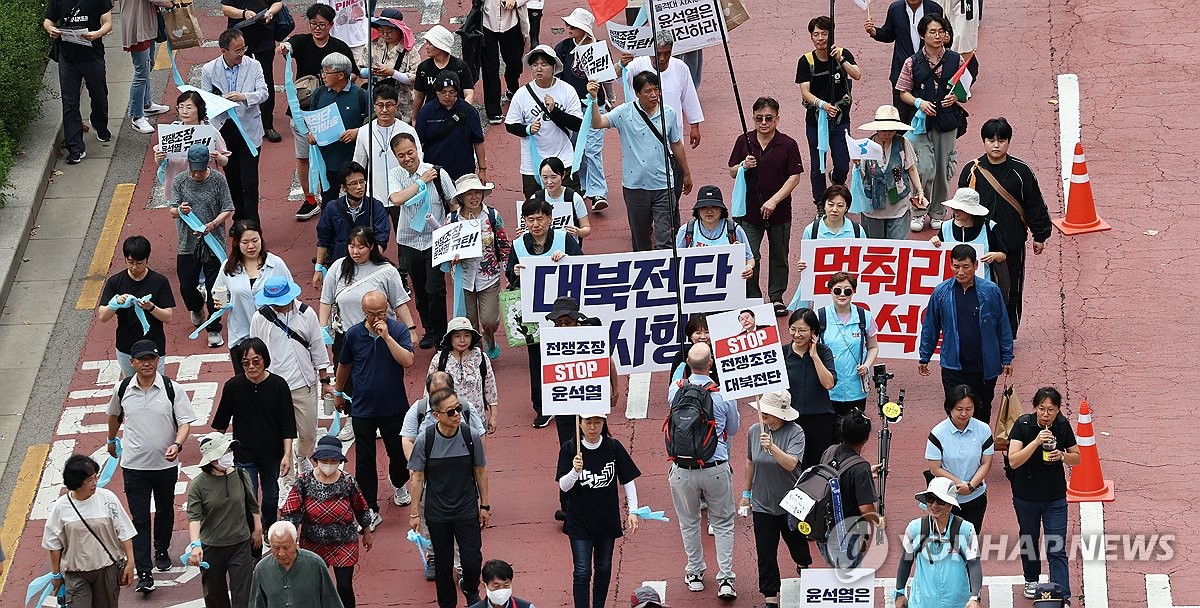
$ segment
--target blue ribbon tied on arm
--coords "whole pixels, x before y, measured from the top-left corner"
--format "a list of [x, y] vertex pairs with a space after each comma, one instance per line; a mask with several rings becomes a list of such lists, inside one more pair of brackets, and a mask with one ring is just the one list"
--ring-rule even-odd
[[[307, 140], [308, 130], [303, 118], [306, 113], [299, 107], [298, 94], [294, 81], [294, 75], [292, 67], [292, 58], [290, 53], [285, 53], [284, 83], [287, 100], [292, 116], [292, 123], [301, 137]], [[309, 188], [312, 193], [322, 192], [329, 187], [326, 166], [318, 146], [309, 144]], [[304, 176], [299, 176], [301, 180]]]
[[731, 218], [744, 217], [747, 213], [747, 185], [744, 166], [739, 165], [736, 175], [731, 196]]
[[[25, 606], [41, 606], [53, 591], [53, 580], [62, 580], [63, 574], [47, 573], [33, 580], [28, 586], [25, 599]], [[65, 598], [66, 594], [66, 587], [65, 582], [58, 588], [57, 597]], [[38, 598], [36, 603], [31, 604], [31, 600], [36, 596]]]
[[630, 514], [637, 515], [640, 519], [647, 520], [656, 520], [666, 522], [670, 522], [669, 518], [664, 516], [664, 511], [651, 511], [650, 506], [643, 506], [629, 512]]
[[226, 261], [227, 257], [223, 243], [214, 235], [210, 232], [205, 232], [206, 228], [204, 223], [192, 213], [184, 213], [180, 212], [180, 217], [188, 227], [199, 233], [204, 233], [203, 240], [215, 257], [223, 263]]
[[133, 308], [136, 316], [142, 328], [143, 335], [147, 334], [149, 330], [149, 324], [145, 310], [134, 304], [150, 302], [153, 294], [149, 294], [140, 299], [135, 297], [130, 294], [122, 294], [127, 296], [123, 304], [118, 301], [119, 295], [114, 297], [108, 302], [107, 306], [112, 309], [129, 308]]
[[903, 136], [910, 141], [915, 141], [918, 136], [926, 132], [926, 115], [920, 108], [921, 99], [917, 98], [915, 105], [917, 109], [910, 124], [912, 129]]
[[[216, 97], [215, 94], [192, 87], [186, 84], [179, 71], [175, 59], [174, 52], [168, 39], [166, 43], [172, 69], [173, 77], [177, 87], [182, 91], [191, 90], [195, 90], [200, 94], [202, 98], [209, 97]], [[243, 138], [252, 155], [257, 157], [259, 153], [258, 147], [251, 141], [236, 111], [227, 111], [224, 112], [227, 116], [234, 124], [239, 131]], [[212, 106], [210, 103], [209, 107], [211, 110]]]
[[826, 172], [826, 156], [830, 149], [829, 116], [818, 106], [817, 113], [817, 147], [819, 158], [819, 166], [822, 173]]
[[535, 134], [531, 132], [532, 124], [527, 129], [527, 145], [531, 169], [538, 185], [544, 187], [540, 173], [540, 167], [542, 160], [541, 154], [535, 141]]
[[[428, 185], [422, 180], [418, 180], [419, 188], [417, 193], [403, 205], [407, 206], [416, 206], [416, 213], [409, 224], [410, 229], [418, 233], [423, 232], [427, 224], [427, 217], [431, 211], [430, 193]], [[436, 179], [440, 179], [440, 172]]]
[[97, 487], [105, 487], [111, 480], [115, 472], [123, 451], [121, 440], [116, 437], [113, 441], [115, 448], [115, 456], [109, 456], [100, 472]]
[[[572, 173], [578, 173], [581, 167], [586, 147], [586, 143], [592, 132], [591, 122], [595, 103], [589, 96], [584, 98], [582, 102], [585, 107], [583, 114], [581, 127], [576, 140], [571, 167]], [[536, 173], [540, 176], [540, 170], [535, 169]]]

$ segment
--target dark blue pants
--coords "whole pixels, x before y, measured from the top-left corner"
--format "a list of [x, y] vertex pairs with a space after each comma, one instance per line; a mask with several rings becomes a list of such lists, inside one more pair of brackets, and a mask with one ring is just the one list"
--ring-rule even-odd
[[[190, 312], [203, 312], [206, 304], [210, 315], [219, 309], [215, 306], [211, 297], [213, 288], [221, 267], [221, 262], [211, 255], [203, 265], [197, 265], [194, 254], [177, 254], [177, 275], [179, 279], [179, 289], [186, 309]], [[219, 318], [205, 328], [207, 332], [220, 333], [223, 324]], [[207, 298], [202, 297], [197, 288], [202, 278], [206, 286]], [[202, 240], [196, 247], [207, 247]]]
[[[570, 541], [574, 567], [573, 572], [573, 586], [574, 608], [604, 608], [611, 577], [612, 561], [615, 539], [573, 538]], [[589, 590], [591, 600], [589, 604]]]
[[1068, 512], [1066, 498], [1045, 502], [1026, 501], [1013, 496], [1013, 502], [1018, 523], [1021, 545], [1021, 558], [1024, 580], [1028, 582], [1037, 581], [1041, 570], [1041, 564], [1038, 549], [1042, 529], [1044, 529], [1046, 545], [1045, 550], [1049, 564], [1049, 580], [1062, 586], [1064, 601], [1071, 598], [1066, 542], [1067, 516]]
[[80, 109], [81, 97], [81, 86], [86, 85], [90, 99], [91, 107], [90, 119], [92, 126], [100, 134], [109, 133], [108, 122], [109, 107], [104, 58], [100, 57], [92, 61], [79, 63], [62, 60], [58, 63], [63, 117], [64, 145], [69, 155], [84, 152], [83, 127]]
[[249, 477], [254, 494], [258, 497], [260, 486], [262, 492], [260, 502], [261, 521], [264, 533], [277, 519], [279, 491], [278, 480], [280, 473], [280, 460], [252, 462], [236, 462], [236, 467], [245, 471]]
[[[831, 125], [829, 135], [829, 154], [832, 158], [832, 183], [846, 185], [850, 162], [849, 153], [845, 141], [849, 128], [849, 124], [843, 123], [839, 125]], [[821, 171], [820, 154], [817, 149], [817, 126], [808, 126], [807, 131], [807, 138], [809, 146], [810, 162], [810, 175], [813, 197], [813, 201], [822, 201], [827, 185], [825, 172]]]

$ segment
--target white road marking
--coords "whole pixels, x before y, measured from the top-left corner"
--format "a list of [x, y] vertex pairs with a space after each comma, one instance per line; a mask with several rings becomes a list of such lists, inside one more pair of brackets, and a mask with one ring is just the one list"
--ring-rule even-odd
[[1084, 544], [1081, 552], [1083, 560], [1082, 576], [1083, 582], [1083, 596], [1087, 601], [1088, 608], [1108, 608], [1109, 602], [1105, 545], [1103, 503], [1097, 502], [1080, 502], [1080, 539]]
[[1169, 575], [1165, 574], [1148, 574], [1145, 576], [1146, 584], [1146, 590], [1147, 604], [1148, 608], [1200, 608], [1197, 606], [1174, 606]]
[[629, 374], [627, 405], [625, 415], [626, 419], [643, 419], [647, 417], [650, 392], [651, 377], [650, 373]]
[[1081, 141], [1080, 105], [1079, 80], [1077, 74], [1061, 74], [1057, 76], [1058, 92], [1058, 111], [1060, 127], [1060, 146], [1061, 174], [1063, 193], [1063, 210], [1065, 215], [1070, 177], [1073, 163], [1075, 144]]

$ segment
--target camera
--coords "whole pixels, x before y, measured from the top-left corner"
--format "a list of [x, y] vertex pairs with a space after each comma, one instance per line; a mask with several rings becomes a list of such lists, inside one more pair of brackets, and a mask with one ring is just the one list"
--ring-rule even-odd
[[894, 377], [894, 373], [889, 373], [886, 368], [886, 364], [875, 364], [872, 369], [872, 380], [877, 388], [882, 387], [886, 388], [887, 382]]

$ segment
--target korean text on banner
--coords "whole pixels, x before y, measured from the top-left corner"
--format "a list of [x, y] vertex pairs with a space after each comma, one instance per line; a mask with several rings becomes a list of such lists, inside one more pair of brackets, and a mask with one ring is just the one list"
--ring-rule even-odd
[[652, 29], [649, 25], [639, 27], [622, 25], [610, 21], [606, 26], [608, 31], [609, 41], [618, 52], [625, 53], [635, 56], [654, 56], [654, 49]]
[[[829, 239], [825, 240], [802, 240], [800, 257], [808, 262], [808, 269], [801, 274], [799, 289], [803, 299], [814, 301], [815, 307], [828, 305], [833, 300], [826, 285], [831, 275], [840, 270], [858, 276], [859, 287], [855, 294], [855, 303], [873, 313], [878, 328], [879, 358], [919, 359], [918, 349], [925, 308], [934, 289], [941, 282], [952, 277], [950, 254], [953, 244], [945, 243], [939, 248], [927, 241], [902, 241], [882, 239]], [[982, 255], [982, 247], [976, 246], [978, 255]]]
[[609, 376], [610, 365], [608, 328], [587, 326], [583, 327], [549, 327], [541, 329], [542, 385], [543, 413], [547, 415], [580, 415], [584, 416], [608, 414], [611, 408], [611, 388]]
[[433, 253], [432, 266], [436, 267], [445, 262], [453, 261], [457, 257], [461, 259], [477, 258], [482, 256], [481, 231], [481, 223], [476, 221], [458, 221], [439, 228], [433, 232]]
[[721, 395], [727, 399], [743, 398], [788, 389], [789, 383], [785, 365], [782, 356], [782, 346], [772, 306], [766, 303], [709, 316], [708, 320], [716, 362], [721, 380]]
[[679, 332], [686, 319], [679, 320], [676, 309], [677, 297], [676, 267], [682, 280], [682, 309], [685, 316], [699, 312], [710, 313], [745, 308], [745, 280], [740, 276], [745, 264], [745, 247], [737, 244], [679, 250], [679, 264], [674, 263], [671, 250], [660, 250], [601, 255], [569, 256], [556, 263], [548, 257], [533, 257], [523, 260], [521, 287], [522, 316], [525, 320], [538, 320], [544, 331], [551, 323], [543, 320], [557, 297], [568, 296], [578, 301], [584, 315], [599, 318], [609, 331], [610, 342], [620, 373], [625, 374], [668, 370], [679, 349]]
[[306, 112], [304, 118], [305, 124], [316, 140], [318, 145], [324, 146], [336, 142], [346, 130], [336, 102], [324, 107]]
[[158, 124], [159, 145], [162, 152], [166, 153], [169, 159], [185, 159], [188, 148], [194, 144], [202, 144], [212, 149], [216, 136], [216, 129], [208, 124], [194, 125], [170, 124]]
[[804, 608], [843, 608], [847, 606], [866, 608], [874, 608], [876, 604], [874, 589], [875, 585], [875, 573], [873, 569], [859, 568], [847, 570], [824, 568], [810, 568], [802, 571], [800, 579], [801, 595], [799, 605]]
[[725, 27], [725, 23], [712, 0], [653, 0], [652, 15], [656, 22], [658, 30], [671, 30], [675, 40], [671, 53], [677, 56], [684, 53], [712, 46], [720, 45], [722, 41], [722, 31]]
[[613, 64], [613, 60], [606, 41], [602, 40], [575, 48], [576, 63], [588, 76], [589, 80], [600, 82], [608, 82], [616, 79], [617, 75]]
[[[561, 201], [552, 203], [552, 223], [551, 228], [555, 230], [565, 230], [567, 226], [572, 225], [574, 220], [573, 203]], [[517, 226], [514, 235], [518, 235], [523, 234], [526, 230], [526, 226], [521, 212], [524, 201], [520, 200], [516, 202], [516, 208]]]

